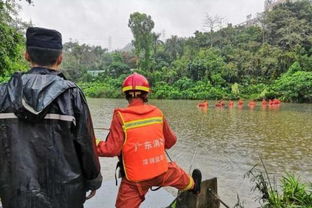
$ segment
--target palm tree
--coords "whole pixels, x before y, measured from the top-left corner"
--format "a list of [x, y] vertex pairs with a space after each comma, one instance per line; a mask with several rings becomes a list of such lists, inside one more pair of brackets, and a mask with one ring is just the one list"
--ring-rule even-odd
[[165, 53], [166, 51], [173, 60], [174, 60], [183, 55], [183, 39], [179, 38], [176, 36], [172, 36], [171, 38], [166, 40], [165, 49]]

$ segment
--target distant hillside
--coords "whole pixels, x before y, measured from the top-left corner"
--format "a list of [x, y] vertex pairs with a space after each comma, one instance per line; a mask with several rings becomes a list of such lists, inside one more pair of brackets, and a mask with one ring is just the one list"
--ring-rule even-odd
[[119, 50], [119, 51], [126, 52], [130, 52], [134, 50], [135, 49], [132, 43], [128, 43], [126, 46]]

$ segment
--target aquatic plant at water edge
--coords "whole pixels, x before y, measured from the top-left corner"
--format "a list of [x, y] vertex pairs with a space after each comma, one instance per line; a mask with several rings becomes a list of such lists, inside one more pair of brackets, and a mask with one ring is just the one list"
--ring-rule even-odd
[[272, 184], [272, 180], [267, 171], [264, 164], [262, 170], [255, 165], [246, 175], [254, 185], [252, 191], [257, 191], [260, 195], [259, 200], [262, 208], [312, 208], [312, 183], [306, 185], [300, 182], [299, 178], [293, 175], [288, 173], [280, 179], [280, 185]]

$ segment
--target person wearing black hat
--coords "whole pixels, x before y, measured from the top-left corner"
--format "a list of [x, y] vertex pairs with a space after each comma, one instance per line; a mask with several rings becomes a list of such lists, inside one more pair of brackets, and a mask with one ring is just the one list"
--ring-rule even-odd
[[26, 36], [26, 48], [25, 59], [31, 63], [32, 67], [43, 67], [54, 70], [58, 70], [63, 58], [62, 53], [62, 36], [58, 31], [54, 30], [47, 29], [41, 28], [31, 27], [27, 29]]
[[[26, 33], [26, 50], [25, 57], [32, 67], [27, 73], [15, 73], [8, 83], [0, 85], [0, 196], [3, 208], [82, 208], [85, 200], [94, 196], [95, 192], [101, 185], [102, 179], [99, 161], [95, 151], [95, 139], [92, 122], [86, 100], [81, 90], [72, 82], [67, 80], [59, 70], [62, 59], [62, 37], [60, 33], [54, 30], [34, 27], [29, 27]], [[92, 192], [86, 196], [87, 191]]]

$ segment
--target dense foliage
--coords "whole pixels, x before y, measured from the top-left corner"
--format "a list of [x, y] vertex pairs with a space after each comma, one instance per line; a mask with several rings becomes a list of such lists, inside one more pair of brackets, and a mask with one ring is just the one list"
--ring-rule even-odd
[[[186, 38], [181, 38], [174, 36], [164, 42], [159, 40], [158, 35], [152, 32], [154, 24], [150, 16], [136, 12], [130, 16], [129, 25], [133, 32], [135, 50], [108, 52], [102, 49], [102, 55], [98, 56], [91, 51], [85, 53], [79, 52], [75, 60], [85, 60], [79, 65], [71, 64], [67, 58], [63, 68], [77, 70], [80, 76], [72, 77], [77, 81], [90, 82], [82, 85], [89, 96], [121, 97], [120, 86], [122, 79], [119, 77], [124, 77], [134, 71], [144, 74], [149, 78], [153, 89], [152, 97], [157, 98], [182, 99], [238, 99], [239, 97], [255, 99], [270, 98], [276, 97], [289, 102], [312, 102], [311, 86], [312, 80], [312, 1], [304, 0], [293, 3], [286, 3], [278, 5], [271, 11], [264, 12], [257, 25], [246, 25], [234, 26], [230, 24], [226, 27], [216, 31], [204, 32], [195, 31], [194, 37]], [[89, 69], [102, 71], [101, 76], [86, 75]], [[73, 56], [75, 50], [86, 45], [80, 45], [76, 43], [68, 43], [77, 45], [66, 55]], [[108, 85], [108, 83], [115, 83], [119, 80], [119, 85]], [[90, 63], [90, 57], [94, 57]]]
[[[131, 45], [123, 50], [110, 52], [106, 49], [99, 46], [91, 46], [74, 42], [64, 43], [64, 60], [63, 67], [65, 75], [70, 79], [80, 82], [88, 96], [105, 97], [121, 97], [120, 86], [124, 77], [135, 71], [147, 76], [152, 85], [153, 92], [151, 96], [155, 98], [184, 99], [229, 99], [248, 98], [252, 99], [277, 98], [291, 102], [312, 102], [311, 88], [312, 56], [312, 3], [308, 0], [303, 0], [292, 3], [288, 2], [276, 6], [273, 10], [263, 13], [256, 24], [234, 26], [230, 24], [219, 30], [212, 29], [207, 32], [196, 31], [193, 37], [181, 38], [174, 36], [164, 41], [159, 40], [160, 35], [153, 32], [154, 22], [151, 16], [136, 12], [130, 15], [128, 25], [133, 33], [134, 39]], [[1, 38], [0, 49], [0, 81], [9, 74], [18, 69], [24, 69], [26, 65], [22, 60], [22, 55], [24, 38], [13, 19], [16, 4], [13, 0], [9, 1], [0, 1], [0, 34]]]
[[16, 5], [15, 1], [9, 0], [11, 1], [4, 1], [0, 0], [0, 60], [0, 82], [7, 80], [10, 74], [15, 71], [22, 70], [26, 68], [26, 64], [23, 59], [22, 55], [24, 50], [24, 38], [21, 31], [23, 29], [23, 25], [17, 20], [13, 19], [16, 14], [16, 9], [17, 5]]

